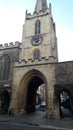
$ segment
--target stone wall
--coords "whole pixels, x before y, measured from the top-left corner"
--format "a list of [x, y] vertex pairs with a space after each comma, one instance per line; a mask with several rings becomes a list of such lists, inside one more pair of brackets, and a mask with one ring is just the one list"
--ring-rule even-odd
[[[0, 88], [3, 88], [3, 86], [11, 86], [13, 77], [13, 72], [15, 60], [16, 61], [20, 60], [19, 59], [20, 47], [20, 43], [18, 42], [12, 43], [12, 42], [8, 44], [7, 43], [3, 45], [0, 44]], [[8, 72], [9, 74], [8, 78], [7, 79]]]
[[73, 61], [69, 61], [67, 62], [63, 62], [55, 64], [55, 75], [56, 81], [56, 85], [68, 84], [72, 85], [70, 84], [73, 84]]
[[55, 110], [56, 115], [57, 115], [57, 111], [58, 109], [60, 114], [60, 106], [59, 108], [60, 102], [60, 93], [64, 92], [63, 91], [67, 92], [68, 96], [69, 94], [70, 99], [71, 111], [73, 111], [73, 61], [66, 61], [68, 62], [63, 62], [55, 64], [55, 82], [56, 80], [54, 87], [54, 106], [56, 107]]

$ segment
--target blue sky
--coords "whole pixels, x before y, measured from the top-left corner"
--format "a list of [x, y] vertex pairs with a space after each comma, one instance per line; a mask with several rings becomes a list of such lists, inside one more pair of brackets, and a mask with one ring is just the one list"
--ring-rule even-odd
[[[20, 41], [21, 43], [22, 35], [22, 27], [24, 23], [25, 15], [26, 8], [27, 9], [29, 10], [27, 11], [32, 13], [33, 11], [35, 6], [36, 0], [0, 0], [0, 44], [1, 44], [14, 41]], [[73, 0], [47, 0], [48, 6], [49, 6], [50, 1], [52, 5], [52, 12], [53, 18], [56, 24], [56, 31], [58, 42], [58, 47], [59, 61], [66, 61], [73, 60], [73, 13]]]

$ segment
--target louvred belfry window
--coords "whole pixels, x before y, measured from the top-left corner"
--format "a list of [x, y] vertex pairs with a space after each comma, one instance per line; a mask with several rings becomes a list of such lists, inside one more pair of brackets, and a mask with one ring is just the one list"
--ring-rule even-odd
[[36, 36], [38, 34], [40, 34], [40, 21], [37, 21], [35, 25], [35, 32]]
[[37, 48], [34, 52], [34, 59], [39, 59], [40, 57], [40, 52]]

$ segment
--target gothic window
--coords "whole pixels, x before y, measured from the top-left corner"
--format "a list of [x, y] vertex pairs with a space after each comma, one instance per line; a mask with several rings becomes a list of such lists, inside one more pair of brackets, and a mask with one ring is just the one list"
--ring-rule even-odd
[[40, 52], [37, 48], [34, 52], [34, 59], [39, 59], [40, 57]]
[[10, 68], [10, 57], [7, 55], [5, 58], [5, 62], [4, 65], [5, 63], [4, 70], [3, 79], [6, 80], [8, 80], [9, 76]]
[[10, 60], [10, 56], [9, 56], [6, 54], [4, 54], [1, 58], [1, 64], [0, 69], [2, 69], [1, 73], [0, 74], [0, 79], [3, 80], [8, 80], [9, 76], [10, 68], [11, 61]]
[[40, 21], [37, 21], [35, 25], [35, 34], [40, 34]]

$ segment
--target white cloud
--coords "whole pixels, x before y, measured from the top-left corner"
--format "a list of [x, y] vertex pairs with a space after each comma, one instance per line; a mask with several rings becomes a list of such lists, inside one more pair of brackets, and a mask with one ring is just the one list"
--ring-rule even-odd
[[7, 8], [1, 6], [0, 9], [0, 45], [2, 43], [9, 42], [17, 40], [20, 40], [21, 41], [22, 30], [23, 20], [23, 16], [14, 12], [13, 12]]
[[59, 57], [59, 61], [66, 61], [73, 60], [73, 31], [70, 29], [68, 29], [62, 26], [57, 24], [57, 31], [58, 45], [58, 51]]

